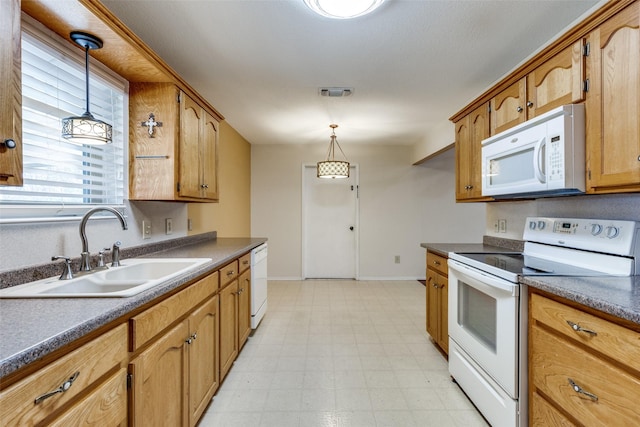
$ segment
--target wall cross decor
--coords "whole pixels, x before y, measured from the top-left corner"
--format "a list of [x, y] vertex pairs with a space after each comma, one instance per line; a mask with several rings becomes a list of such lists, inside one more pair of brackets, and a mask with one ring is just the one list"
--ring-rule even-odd
[[150, 138], [154, 138], [155, 128], [158, 127], [162, 127], [162, 122], [157, 122], [153, 113], [150, 113], [148, 120], [145, 122], [141, 122], [141, 126], [149, 127], [148, 128], [148, 133]]

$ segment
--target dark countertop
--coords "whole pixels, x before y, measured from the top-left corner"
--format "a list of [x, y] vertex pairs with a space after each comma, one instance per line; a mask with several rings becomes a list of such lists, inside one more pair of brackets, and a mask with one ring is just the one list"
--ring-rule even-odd
[[192, 280], [209, 273], [267, 241], [265, 238], [214, 238], [205, 240], [195, 237], [195, 243], [144, 254], [145, 257], [198, 258], [211, 258], [212, 261], [195, 270], [128, 298], [66, 298], [0, 299], [0, 379], [43, 357], [48, 354], [119, 318], [125, 319], [126, 315], [137, 308]]
[[465, 243], [422, 243], [421, 247], [445, 257], [448, 257], [450, 252], [467, 253], [505, 253], [520, 252], [520, 251], [503, 247], [479, 243], [475, 244]]
[[[603, 277], [569, 277], [547, 276], [522, 276], [519, 281], [533, 288], [539, 289], [625, 320], [640, 324], [640, 276], [622, 277], [607, 276]], [[433, 243], [422, 243], [421, 247], [435, 252], [447, 258], [450, 252], [495, 252], [518, 252], [518, 241], [503, 241], [487, 240], [485, 235], [484, 242], [479, 244]]]
[[565, 298], [608, 314], [640, 324], [640, 276], [622, 277], [607, 276], [603, 277], [566, 277], [544, 276], [529, 276], [521, 278], [521, 282], [533, 288], [539, 289]]

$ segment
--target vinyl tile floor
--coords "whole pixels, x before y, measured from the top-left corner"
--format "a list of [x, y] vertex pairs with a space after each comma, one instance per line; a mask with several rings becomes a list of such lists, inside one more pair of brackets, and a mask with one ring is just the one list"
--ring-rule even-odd
[[448, 374], [447, 362], [430, 341], [425, 330], [425, 286], [416, 281], [362, 281], [309, 280], [305, 281], [269, 281], [267, 313], [257, 330], [248, 340], [200, 422], [200, 427], [285, 427], [292, 426], [317, 427], [386, 426], [395, 427], [424, 426], [488, 426], [484, 420]]

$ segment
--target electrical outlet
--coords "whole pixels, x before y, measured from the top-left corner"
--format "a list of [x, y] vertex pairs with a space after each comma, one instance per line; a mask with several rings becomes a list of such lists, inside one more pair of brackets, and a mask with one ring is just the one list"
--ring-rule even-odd
[[188, 231], [192, 231], [193, 229], [193, 223], [191, 218], [188, 218], [187, 223], [187, 227]]
[[500, 219], [499, 222], [499, 232], [502, 233], [506, 233], [507, 227], [507, 223], [506, 219]]
[[496, 220], [494, 223], [494, 231], [495, 233], [499, 233], [500, 229], [499, 228], [499, 220]]
[[142, 223], [142, 238], [145, 239], [150, 239], [151, 237], [151, 224], [150, 220], [143, 220]]
[[400, 256], [398, 255], [397, 254], [394, 258], [394, 262], [397, 264], [401, 263], [400, 262]]
[[169, 235], [173, 233], [173, 231], [172, 218], [166, 218], [165, 221], [165, 234]]

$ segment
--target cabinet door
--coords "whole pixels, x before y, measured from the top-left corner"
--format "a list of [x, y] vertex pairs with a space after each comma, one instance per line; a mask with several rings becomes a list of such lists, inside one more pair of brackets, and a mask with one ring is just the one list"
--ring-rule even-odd
[[179, 181], [180, 185], [179, 196], [186, 197], [200, 198], [202, 194], [203, 184], [201, 181], [200, 169], [201, 159], [203, 154], [200, 147], [201, 124], [204, 120], [204, 110], [183, 92], [180, 93], [180, 133], [179, 152], [180, 176]]
[[219, 123], [211, 115], [205, 112], [204, 117], [202, 141], [202, 182], [204, 186], [203, 191], [203, 197], [207, 199], [218, 200], [217, 161], [217, 149], [218, 133]]
[[587, 131], [586, 135], [587, 151], [587, 186], [589, 192], [619, 192], [640, 190], [640, 121], [638, 116], [640, 109], [640, 2], [636, 1], [605, 22], [589, 35], [590, 54], [587, 60], [587, 75], [591, 83], [591, 88], [587, 94], [586, 111]]
[[219, 292], [220, 303], [220, 381], [222, 381], [230, 369], [238, 354], [238, 281], [236, 279]]
[[427, 309], [426, 326], [427, 331], [434, 341], [438, 342], [438, 317], [439, 319], [438, 306], [439, 302], [438, 297], [437, 279], [438, 275], [435, 271], [429, 269], [427, 270], [426, 289], [426, 305]]
[[191, 333], [191, 341], [188, 347], [189, 355], [189, 402], [190, 406], [189, 415], [189, 425], [194, 426], [208, 405], [219, 385], [219, 371], [218, 367], [219, 361], [218, 330], [219, 326], [218, 317], [218, 297], [214, 296], [201, 307], [192, 313], [189, 318], [189, 329]]
[[0, 185], [22, 186], [23, 182], [22, 153], [21, 87], [21, 27], [20, 23], [21, 15], [20, 0], [0, 0], [0, 43], [0, 114], [2, 118], [0, 122], [0, 142], [13, 139], [16, 148], [10, 149], [4, 144], [0, 144]]
[[526, 89], [526, 78], [523, 78], [501, 92], [491, 99], [491, 135], [497, 134], [503, 131], [523, 122], [526, 120], [525, 103]]
[[133, 378], [133, 383], [131, 391], [130, 408], [133, 426], [186, 426], [188, 422], [187, 402], [188, 390], [188, 365], [185, 341], [189, 335], [188, 321], [184, 320], [171, 329], [133, 360], [129, 367], [129, 371]]
[[468, 186], [470, 181], [469, 152], [471, 148], [469, 124], [470, 116], [468, 115], [455, 123], [456, 176], [456, 200], [463, 200], [467, 198]]
[[584, 99], [583, 83], [584, 73], [583, 40], [581, 39], [546, 61], [527, 76], [527, 119], [530, 119], [562, 105], [580, 102]]
[[239, 276], [238, 283], [238, 343], [239, 349], [241, 349], [249, 337], [251, 330], [251, 309], [250, 305], [251, 301], [250, 295], [251, 289], [251, 274], [250, 269], [245, 271]]
[[439, 304], [440, 308], [439, 317], [439, 334], [438, 343], [444, 352], [448, 354], [448, 278], [438, 274], [439, 294]]
[[478, 199], [482, 199], [482, 169], [481, 146], [482, 140], [490, 136], [490, 118], [488, 105], [484, 104], [455, 124], [456, 135], [456, 198], [458, 201]]

